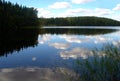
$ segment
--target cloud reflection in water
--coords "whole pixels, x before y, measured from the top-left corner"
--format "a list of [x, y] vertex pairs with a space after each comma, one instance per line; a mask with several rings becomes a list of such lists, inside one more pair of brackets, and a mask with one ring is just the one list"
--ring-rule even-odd
[[46, 68], [32, 67], [28, 67], [24, 68], [23, 67], [19, 68], [9, 68], [5, 69], [7, 68], [0, 69], [0, 81], [68, 81], [72, 79], [73, 80], [77, 79], [76, 78], [76, 74], [73, 70], [65, 68], [58, 68], [54, 69]]
[[39, 44], [43, 44], [49, 40], [51, 39], [51, 35], [49, 34], [45, 34], [43, 35], [39, 35], [39, 39], [38, 40]]
[[89, 39], [82, 37], [84, 38], [77, 37], [79, 36], [69, 35], [61, 35], [60, 38], [62, 38], [66, 40], [67, 42], [72, 43], [78, 43], [87, 42], [88, 40]]
[[55, 42], [57, 43], [51, 43], [48, 45], [52, 46], [57, 49], [67, 49], [69, 46], [68, 42], [67, 44], [65, 43], [59, 43]]
[[77, 48], [73, 48], [73, 49], [68, 51], [64, 51], [60, 52], [60, 56], [64, 59], [70, 59], [68, 58], [78, 59], [76, 58], [80, 57], [84, 59], [88, 58], [89, 56], [93, 56], [93, 55], [92, 51], [84, 48], [75, 47]]

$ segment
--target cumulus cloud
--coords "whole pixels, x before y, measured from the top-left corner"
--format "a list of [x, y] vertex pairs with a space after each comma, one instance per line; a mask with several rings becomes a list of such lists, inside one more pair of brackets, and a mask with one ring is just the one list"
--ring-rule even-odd
[[58, 9], [69, 8], [71, 7], [70, 3], [66, 2], [55, 2], [55, 3], [47, 7], [54, 9]]
[[69, 46], [69, 44], [59, 43], [51, 43], [48, 45], [52, 46], [57, 49], [67, 49]]
[[71, 3], [80, 4], [91, 2], [95, 0], [71, 0], [73, 2]]
[[88, 13], [92, 11], [90, 9], [78, 8], [76, 9], [68, 9], [67, 12], [70, 13]]
[[113, 20], [114, 19], [120, 21], [120, 16], [119, 12], [110, 16]]
[[78, 8], [74, 9], [68, 9], [63, 13], [59, 14], [61, 18], [62, 17], [66, 17], [70, 16], [68, 17], [73, 16], [101, 16], [102, 17], [110, 15], [114, 13], [115, 12], [109, 9], [104, 8], [100, 8], [90, 9], [84, 8]]
[[117, 4], [115, 8], [112, 9], [114, 10], [120, 10], [120, 4]]
[[[67, 17], [82, 16], [94, 16], [105, 17], [109, 17], [109, 16], [113, 18], [113, 19], [117, 19], [113, 16], [110, 15], [113, 15], [116, 13], [114, 11], [106, 8], [96, 8], [92, 9], [86, 8], [77, 8], [71, 9], [73, 8], [67, 9], [67, 10], [60, 13], [52, 12], [48, 9], [40, 8], [38, 8], [38, 17], [44, 17], [48, 18], [53, 17]], [[60, 6], [56, 5], [59, 7], [55, 7], [56, 9], [65, 8], [69, 7], [66, 5], [66, 7], [64, 6]], [[51, 8], [53, 7], [52, 5]], [[118, 20], [118, 17], [117, 18]]]
[[46, 9], [42, 8], [37, 8], [38, 12], [38, 17], [44, 17], [48, 18], [53, 16], [53, 13], [50, 11]]
[[108, 15], [113, 13], [114, 12], [109, 9], [101, 8], [97, 8], [93, 11], [96, 13], [94, 14], [99, 16], [104, 15]]

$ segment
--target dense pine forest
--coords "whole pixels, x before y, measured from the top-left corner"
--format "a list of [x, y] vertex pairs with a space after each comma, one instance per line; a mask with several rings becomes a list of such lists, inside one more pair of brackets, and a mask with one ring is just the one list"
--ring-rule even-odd
[[0, 30], [14, 30], [21, 27], [26, 26], [37, 26], [38, 24], [37, 10], [34, 8], [29, 8], [25, 6], [20, 5], [16, 3], [17, 4], [13, 4], [13, 3], [2, 0], [0, 0]]
[[59, 18], [41, 18], [39, 19], [41, 23], [41, 24], [49, 26], [49, 25], [54, 26], [120, 26], [120, 21], [115, 20], [107, 18], [98, 17], [90, 16], [85, 16], [81, 17], [73, 17]]

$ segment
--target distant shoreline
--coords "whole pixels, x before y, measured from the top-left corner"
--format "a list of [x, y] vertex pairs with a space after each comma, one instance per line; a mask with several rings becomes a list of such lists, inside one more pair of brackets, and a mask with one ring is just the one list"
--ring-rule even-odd
[[90, 29], [120, 29], [120, 26], [44, 26], [41, 28], [52, 28], [50, 29], [55, 28], [70, 28], [73, 29], [71, 28], [75, 29], [73, 28], [85, 29], [85, 28]]

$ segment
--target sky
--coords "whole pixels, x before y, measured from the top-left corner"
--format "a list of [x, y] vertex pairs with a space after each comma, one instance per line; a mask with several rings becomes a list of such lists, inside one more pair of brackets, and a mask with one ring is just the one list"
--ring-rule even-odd
[[5, 1], [9, 1], [13, 3], [17, 3], [21, 5], [29, 7], [33, 7], [37, 9], [38, 11], [38, 17], [43, 17], [47, 18], [56, 17], [66, 17], [83, 16], [93, 16], [102, 17], [111, 18], [117, 20], [119, 20], [120, 22], [120, 0], [7, 0]]

